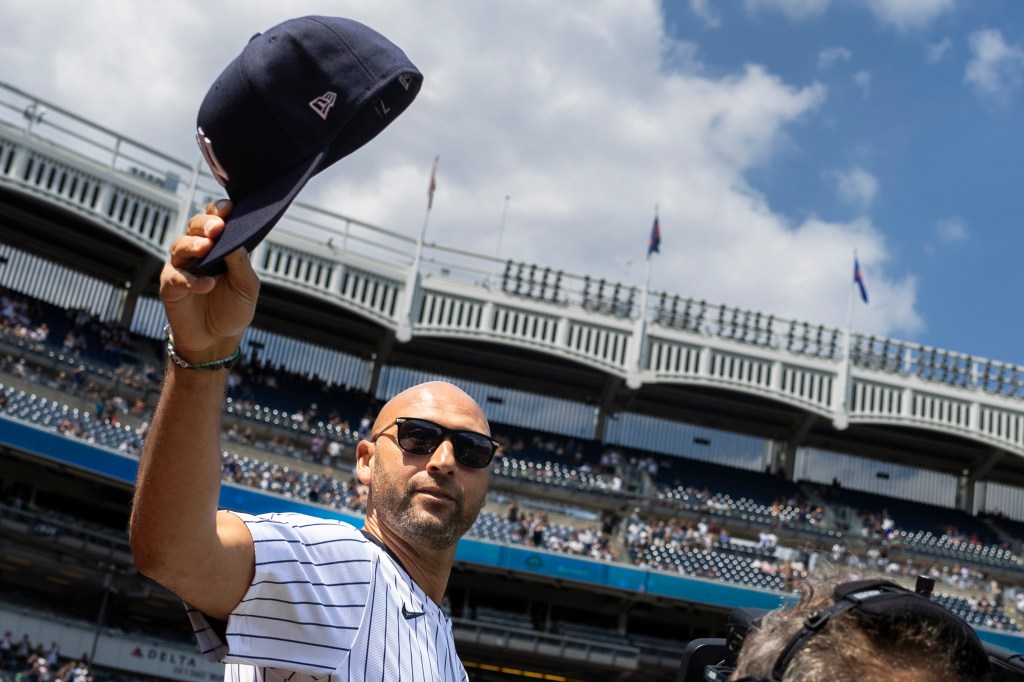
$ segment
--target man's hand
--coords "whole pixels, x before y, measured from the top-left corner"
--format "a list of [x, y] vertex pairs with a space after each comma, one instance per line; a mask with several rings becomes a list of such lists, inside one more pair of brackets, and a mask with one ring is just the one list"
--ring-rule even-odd
[[231, 201], [223, 200], [207, 205], [205, 214], [193, 216], [189, 221], [186, 235], [178, 238], [173, 244], [169, 261], [164, 266], [160, 279], [160, 292], [173, 333], [175, 348], [186, 360], [196, 363], [217, 360], [230, 355], [239, 345], [243, 332], [252, 321], [259, 290], [259, 280], [250, 263], [244, 249], [240, 248], [225, 257], [226, 272], [214, 277], [197, 277], [188, 270], [211, 249], [215, 240], [224, 229], [224, 220], [232, 209]]
[[[254, 545], [245, 523], [235, 515], [217, 513], [221, 476], [220, 442], [223, 395], [227, 372], [195, 372], [171, 364], [141, 457], [132, 508], [130, 539], [136, 566], [143, 573], [172, 590], [195, 607], [216, 618], [226, 619], [244, 595], [254, 574]], [[162, 272], [160, 290], [178, 353], [189, 362], [198, 363], [224, 359], [238, 348], [243, 332], [253, 319], [260, 283], [243, 248], [225, 257], [226, 271], [214, 277], [198, 277], [188, 270], [207, 253], [224, 228], [224, 219], [233, 207], [226, 201], [206, 206], [206, 214], [191, 217], [186, 234], [176, 240]]]

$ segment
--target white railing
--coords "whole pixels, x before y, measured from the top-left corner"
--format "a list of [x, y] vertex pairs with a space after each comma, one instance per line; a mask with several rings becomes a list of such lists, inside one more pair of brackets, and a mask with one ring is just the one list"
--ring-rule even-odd
[[[658, 291], [650, 291], [643, 311], [639, 287], [436, 244], [428, 240], [420, 246], [412, 237], [297, 201], [253, 255], [254, 265], [266, 281], [356, 312], [392, 330], [408, 330], [409, 334], [476, 338], [551, 353], [624, 378], [632, 388], [647, 382], [701, 383], [776, 399], [828, 418], [845, 409], [850, 421], [913, 425], [971, 437], [1024, 454], [1024, 367], [882, 337], [853, 334], [850, 343], [850, 401], [844, 408], [846, 365], [842, 357], [843, 330]], [[0, 187], [40, 198], [86, 218], [162, 258], [189, 213], [224, 192], [202, 168], [178, 160], [0, 82]]]

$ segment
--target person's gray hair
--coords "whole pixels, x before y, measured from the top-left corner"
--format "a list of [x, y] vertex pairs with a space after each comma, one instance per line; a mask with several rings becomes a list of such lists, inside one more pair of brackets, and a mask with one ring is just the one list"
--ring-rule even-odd
[[[833, 618], [816, 634], [807, 641], [790, 663], [783, 676], [783, 682], [872, 682], [885, 680], [891, 682], [930, 682], [936, 680], [952, 682], [978, 682], [976, 675], [959, 670], [956, 648], [949, 646], [949, 637], [931, 622], [924, 621], [910, 625], [901, 630], [899, 638], [879, 631], [847, 612]], [[801, 587], [801, 598], [795, 606], [770, 612], [763, 618], [761, 626], [747, 635], [738, 657], [735, 680], [749, 675], [769, 677], [780, 653], [809, 616], [834, 604], [833, 592], [836, 582], [805, 581]]]

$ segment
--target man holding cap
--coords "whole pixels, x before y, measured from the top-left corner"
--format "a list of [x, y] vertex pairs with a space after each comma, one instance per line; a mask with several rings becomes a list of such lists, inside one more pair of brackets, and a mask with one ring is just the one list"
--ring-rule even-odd
[[250, 252], [271, 230], [310, 178], [366, 144], [397, 118], [415, 99], [424, 78], [403, 52], [383, 36], [355, 21], [331, 17], [305, 17], [288, 21], [252, 38], [240, 55], [227, 66], [208, 91], [198, 113], [196, 139], [209, 168], [235, 205], [226, 229], [209, 252], [192, 269], [197, 274], [215, 274], [223, 270], [222, 258], [242, 245]]
[[[131, 545], [138, 568], [185, 599], [203, 654], [229, 664], [225, 680], [312, 682], [316, 680], [468, 680], [455, 650], [450, 621], [440, 609], [459, 538], [470, 528], [485, 500], [490, 463], [498, 446], [479, 405], [457, 387], [441, 382], [422, 383], [399, 394], [384, 406], [368, 438], [357, 445], [357, 477], [370, 488], [366, 521], [361, 531], [343, 522], [296, 514], [252, 515], [219, 511], [221, 414], [227, 371], [237, 358], [243, 331], [252, 322], [260, 283], [245, 253], [267, 233], [308, 178], [370, 139], [412, 100], [421, 78], [399, 49], [365, 26], [341, 19], [310, 17], [287, 22], [254, 39], [214, 85], [200, 113], [201, 147], [234, 201], [217, 202], [189, 221], [186, 235], [176, 240], [161, 275], [161, 293], [168, 319], [168, 371], [140, 464], [131, 522]], [[260, 136], [247, 143], [225, 118], [240, 118], [251, 133], [288, 135], [272, 144], [269, 156], [258, 155]], [[284, 83], [272, 95], [293, 99], [287, 106], [252, 91], [257, 83], [275, 78]], [[334, 127], [326, 131], [306, 118], [308, 114]], [[197, 265], [222, 273], [197, 275]]]

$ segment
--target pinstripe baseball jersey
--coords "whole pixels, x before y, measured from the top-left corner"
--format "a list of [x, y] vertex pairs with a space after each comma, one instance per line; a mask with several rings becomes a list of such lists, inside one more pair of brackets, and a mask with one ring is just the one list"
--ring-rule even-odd
[[468, 682], [468, 676], [455, 651], [451, 622], [390, 553], [348, 523], [291, 513], [255, 516], [238, 513], [254, 537], [255, 573], [252, 584], [223, 627], [186, 603], [202, 653], [208, 660], [227, 663], [225, 682], [268, 682], [419, 681]]

